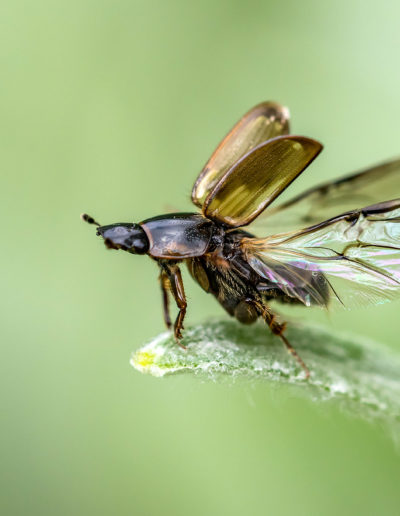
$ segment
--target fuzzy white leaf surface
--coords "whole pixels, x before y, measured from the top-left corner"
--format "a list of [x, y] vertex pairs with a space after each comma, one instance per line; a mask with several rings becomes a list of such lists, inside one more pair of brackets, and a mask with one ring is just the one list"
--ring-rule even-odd
[[202, 378], [217, 381], [236, 378], [294, 385], [298, 391], [316, 401], [337, 400], [345, 408], [364, 417], [383, 419], [400, 425], [400, 357], [381, 345], [362, 338], [311, 325], [290, 325], [285, 333], [310, 370], [312, 376], [306, 381], [304, 372], [292, 356], [288, 354], [280, 339], [272, 335], [264, 325], [243, 326], [233, 321], [224, 320], [211, 322], [187, 329], [183, 343], [187, 349], [178, 346], [169, 332], [159, 335], [132, 355], [131, 364], [138, 370], [158, 377], [180, 373], [191, 373]]

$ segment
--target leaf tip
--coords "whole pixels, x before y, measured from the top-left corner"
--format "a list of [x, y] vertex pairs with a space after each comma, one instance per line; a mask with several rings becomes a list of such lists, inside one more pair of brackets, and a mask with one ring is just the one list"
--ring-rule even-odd
[[139, 350], [134, 353], [130, 361], [132, 366], [138, 370], [142, 372], [149, 373], [154, 363], [156, 355], [154, 352], [146, 350]]

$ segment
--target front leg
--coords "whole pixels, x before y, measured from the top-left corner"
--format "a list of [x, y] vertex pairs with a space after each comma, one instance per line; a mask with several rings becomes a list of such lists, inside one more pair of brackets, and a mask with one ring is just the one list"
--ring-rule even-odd
[[183, 321], [186, 313], [187, 303], [185, 294], [184, 290], [184, 286], [180, 270], [177, 264], [171, 265], [163, 265], [163, 269], [167, 275], [170, 284], [171, 290], [177, 305], [179, 312], [175, 321], [174, 328], [174, 335], [175, 339], [180, 346], [185, 347], [179, 342], [182, 338]]

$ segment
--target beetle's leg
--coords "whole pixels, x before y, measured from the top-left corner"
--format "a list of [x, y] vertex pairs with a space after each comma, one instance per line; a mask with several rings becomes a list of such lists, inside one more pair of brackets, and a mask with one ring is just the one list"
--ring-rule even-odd
[[177, 342], [181, 347], [186, 348], [179, 342], [182, 338], [183, 321], [186, 313], [187, 303], [185, 294], [184, 290], [184, 286], [180, 270], [177, 265], [170, 265], [166, 270], [171, 287], [171, 290], [177, 305], [179, 312], [175, 321], [174, 328], [174, 335]]
[[306, 378], [307, 380], [310, 376], [310, 372], [306, 365], [302, 359], [288, 340], [283, 333], [284, 333], [286, 327], [286, 323], [280, 323], [276, 320], [276, 316], [272, 313], [270, 309], [262, 303], [256, 301], [256, 306], [260, 311], [261, 315], [266, 323], [268, 324], [273, 334], [279, 336], [285, 345], [287, 349], [297, 361], [305, 372]]
[[167, 275], [165, 271], [161, 270], [159, 277], [160, 284], [162, 293], [163, 313], [164, 320], [167, 327], [169, 330], [171, 327], [171, 321], [169, 313], [169, 292], [171, 289], [171, 285]]

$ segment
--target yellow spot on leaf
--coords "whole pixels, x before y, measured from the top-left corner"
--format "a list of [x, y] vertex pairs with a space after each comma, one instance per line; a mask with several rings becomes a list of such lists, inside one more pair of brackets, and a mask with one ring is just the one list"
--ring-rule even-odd
[[153, 365], [156, 354], [152, 352], [146, 351], [138, 351], [135, 355], [133, 359], [134, 365], [143, 368], [147, 368]]

